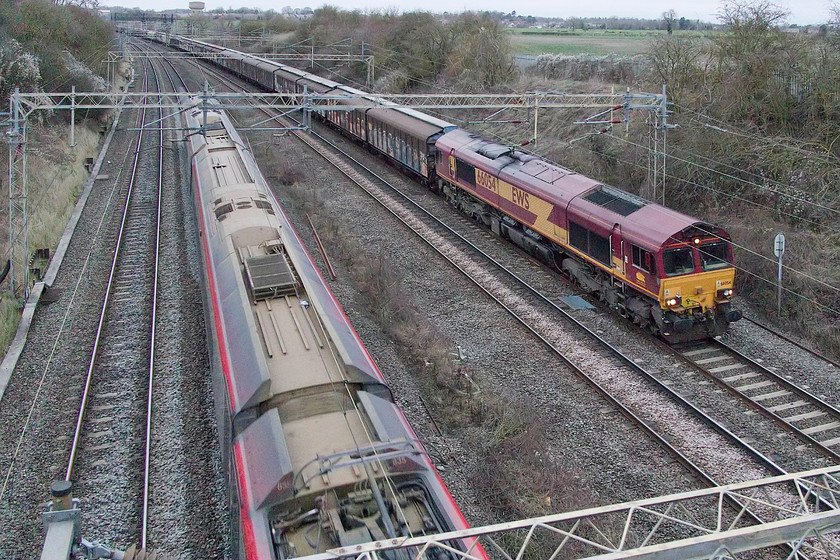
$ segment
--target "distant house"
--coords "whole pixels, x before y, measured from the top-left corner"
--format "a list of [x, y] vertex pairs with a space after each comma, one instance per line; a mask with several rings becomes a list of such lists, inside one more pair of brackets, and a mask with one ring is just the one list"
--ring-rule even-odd
[[292, 8], [288, 6], [281, 9], [281, 15], [289, 19], [305, 20], [312, 17], [314, 13], [312, 9], [308, 7], [302, 8]]

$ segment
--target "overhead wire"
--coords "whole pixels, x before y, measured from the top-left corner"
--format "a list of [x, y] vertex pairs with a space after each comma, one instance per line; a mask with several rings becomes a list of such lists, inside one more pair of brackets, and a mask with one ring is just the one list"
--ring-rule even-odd
[[[694, 186], [711, 191], [724, 196], [755, 206], [772, 211], [793, 219], [816, 226], [823, 226], [824, 224], [786, 211], [781, 209], [770, 206], [733, 193], [728, 192], [678, 176], [666, 173], [664, 177], [669, 178], [682, 183]], [[621, 142], [644, 149], [649, 150], [646, 146], [611, 135], [609, 137]], [[615, 158], [619, 161], [626, 164], [641, 168], [642, 166], [635, 162], [624, 160], [625, 159]], [[736, 177], [726, 175], [727, 177], [737, 181], [741, 181]], [[827, 207], [824, 209], [836, 211]], [[714, 170], [706, 168], [713, 172]]]
[[812, 156], [817, 153], [813, 150], [808, 148], [808, 146], [818, 146], [824, 151], [826, 156], [833, 156], [826, 146], [789, 137], [782, 138], [761, 136], [752, 132], [739, 129], [737, 126], [712, 116], [684, 106], [679, 104], [674, 104], [680, 111], [692, 114], [699, 120], [706, 120], [718, 123], [714, 128], [722, 132], [743, 137], [758, 142], [784, 148], [798, 153], [802, 155]]
[[[840, 288], [827, 283], [804, 272], [784, 264], [782, 268], [826, 287], [834, 291], [840, 292]], [[819, 307], [832, 313], [840, 315], [840, 311], [826, 306], [802, 294], [787, 288], [782, 288], [786, 291], [814, 304]], [[775, 263], [772, 259], [754, 251], [743, 245], [730, 241], [733, 246], [746, 252], [765, 260]], [[775, 285], [773, 281], [765, 278], [745, 268], [733, 265], [735, 269], [768, 283]], [[630, 165], [639, 165], [634, 162], [618, 159], [621, 162]], [[701, 187], [705, 186], [690, 182], [688, 183]], [[725, 195], [728, 193], [720, 193]], [[711, 234], [711, 232], [705, 232]]]
[[[712, 188], [701, 184], [674, 176], [666, 174], [666, 177], [675, 179], [689, 184], [695, 186], [708, 189], [725, 196], [746, 202], [751, 203], [766, 209], [771, 209], [770, 207], [764, 206], [742, 198]], [[826, 287], [836, 291], [840, 292], [840, 288], [827, 283], [804, 272], [785, 265], [784, 267], [791, 272], [795, 273], [815, 282], [822, 284]], [[766, 260], [774, 262], [772, 259], [754, 251], [743, 245], [738, 244], [734, 242], [730, 242], [733, 246]], [[627, 165], [642, 167], [638, 164], [621, 158], [615, 158], [620, 162]], [[713, 233], [700, 229], [704, 232], [714, 236]], [[740, 269], [746, 272], [749, 272], [745, 269]]]
[[[840, 287], [832, 285], [824, 281], [810, 275], [802, 271], [793, 268], [787, 265], [782, 265], [783, 269], [801, 276], [816, 283], [820, 284], [833, 291], [840, 293]], [[770, 262], [775, 265], [777, 261], [776, 261], [771, 258], [754, 251], [747, 247], [730, 241], [731, 245], [743, 251], [761, 259]], [[714, 236], [715, 234], [704, 229], [702, 227], [696, 226], [702, 232]]]
[[[687, 153], [718, 166], [738, 171], [780, 186], [786, 186], [782, 183], [775, 180], [762, 177], [754, 173], [736, 167], [730, 164], [718, 161], [712, 158], [691, 152], [679, 146], [669, 146], [670, 151], [668, 155], [670, 158], [711, 172], [746, 184], [762, 190], [764, 190], [811, 205], [815, 206], [821, 209], [840, 214], [840, 210], [832, 208], [816, 202], [774, 189], [766, 185], [759, 184], [728, 173], [681, 158], [674, 157], [672, 151], [676, 150]], [[617, 139], [641, 147], [641, 145], [621, 138], [615, 137]]]

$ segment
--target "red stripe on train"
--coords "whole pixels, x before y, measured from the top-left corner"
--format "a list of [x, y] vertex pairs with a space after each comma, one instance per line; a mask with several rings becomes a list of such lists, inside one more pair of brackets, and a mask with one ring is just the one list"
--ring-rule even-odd
[[[228, 388], [228, 394], [231, 401], [232, 410], [235, 410], [235, 404], [229, 359], [224, 338], [224, 331], [221, 318], [218, 296], [216, 291], [215, 276], [211, 265], [207, 232], [201, 212], [202, 204], [200, 193], [197, 185], [195, 185], [197, 210], [199, 215], [199, 223], [202, 233], [202, 244], [205, 260], [205, 266], [212, 300], [211, 305], [213, 311], [217, 343], [219, 351], [221, 364]], [[252, 518], [250, 514], [250, 498], [244, 478], [244, 462], [239, 445], [234, 445], [234, 454], [236, 466], [237, 481], [241, 505], [240, 510], [240, 522], [242, 526], [242, 536], [246, 552], [246, 557], [250, 560], [259, 560], [257, 553], [255, 532]], [[196, 176], [195, 164], [193, 162], [193, 176]]]

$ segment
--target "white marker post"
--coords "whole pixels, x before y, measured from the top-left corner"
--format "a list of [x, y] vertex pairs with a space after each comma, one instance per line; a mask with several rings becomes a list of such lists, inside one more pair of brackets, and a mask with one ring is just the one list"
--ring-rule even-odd
[[781, 316], [782, 286], [782, 256], [785, 250], [785, 236], [783, 233], [779, 233], [775, 238], [774, 243], [774, 253], [777, 258], [778, 256], [778, 286], [777, 309], [777, 314]]

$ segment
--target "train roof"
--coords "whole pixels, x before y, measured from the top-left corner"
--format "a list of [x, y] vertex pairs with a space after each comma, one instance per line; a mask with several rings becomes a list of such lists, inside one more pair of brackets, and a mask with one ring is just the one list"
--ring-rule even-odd
[[622, 234], [646, 249], [658, 250], [671, 241], [688, 239], [689, 236], [704, 232], [727, 238], [726, 233], [711, 225], [613, 186], [607, 185], [535, 156], [516, 151], [515, 147], [507, 146], [458, 129], [446, 133], [436, 141], [437, 148], [444, 154], [454, 152], [459, 158], [492, 173], [501, 180], [511, 183], [565, 209], [571, 215], [584, 217], [588, 223], [595, 223], [610, 231], [615, 224], [620, 224]]
[[261, 58], [257, 57], [252, 57], [253, 62], [249, 63], [252, 65], [263, 70], [265, 70], [272, 73], [277, 70], [278, 66], [275, 62]]
[[[597, 216], [614, 223], [620, 223], [623, 237], [634, 241], [641, 247], [658, 250], [675, 241], [682, 241], [697, 233], [690, 233], [695, 230], [714, 232], [717, 228], [701, 222], [696, 219], [661, 205], [646, 201], [646, 204], [628, 215], [624, 215], [606, 207], [594, 204], [588, 199], [600, 191], [595, 190], [581, 197], [576, 198], [570, 206], [579, 210], [591, 212], [593, 216]], [[618, 189], [613, 189], [626, 194]]]
[[341, 85], [336, 82], [322, 77], [312, 73], [304, 73], [298, 81], [304, 81], [309, 82], [313, 84], [317, 84], [318, 87], [326, 89], [317, 90], [318, 92], [323, 93], [328, 90], [336, 88]]
[[372, 108], [367, 111], [368, 119], [373, 119], [381, 123], [389, 125], [424, 141], [428, 141], [428, 139], [449, 129], [456, 126], [441, 120], [433, 118], [422, 118], [417, 111], [408, 111], [392, 108]]
[[213, 50], [218, 51], [228, 50], [223, 47], [210, 43], [193, 39], [180, 38], [179, 40], [191, 43], [196, 45], [200, 45], [205, 48], [209, 50]]
[[447, 132], [458, 128], [457, 125], [417, 110], [405, 107], [398, 107], [396, 110], [412, 117], [419, 121], [421, 121], [433, 126], [438, 127], [442, 130], [447, 131]]

